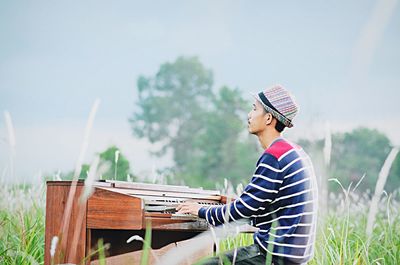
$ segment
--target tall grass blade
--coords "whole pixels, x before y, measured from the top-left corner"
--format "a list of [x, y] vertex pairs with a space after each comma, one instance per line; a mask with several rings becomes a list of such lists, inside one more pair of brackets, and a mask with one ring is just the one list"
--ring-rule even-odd
[[15, 151], [16, 141], [15, 132], [13, 124], [10, 113], [8, 111], [4, 111], [4, 114], [6, 126], [8, 134], [8, 140], [10, 151], [10, 175], [11, 179], [14, 179], [14, 163]]
[[[69, 227], [69, 223], [71, 216], [73, 200], [75, 196], [77, 183], [81, 170], [82, 165], [86, 152], [88, 146], [89, 138], [97, 110], [100, 103], [100, 99], [96, 99], [92, 107], [85, 130], [84, 139], [81, 148], [78, 160], [77, 161], [74, 173], [73, 179], [69, 193], [62, 221], [61, 238], [63, 238], [63, 236], [68, 234]], [[61, 248], [62, 250], [66, 249], [67, 240], [61, 240]], [[70, 257], [72, 258], [75, 253], [71, 253]]]
[[84, 203], [89, 198], [93, 191], [93, 186], [94, 182], [98, 179], [99, 175], [98, 171], [97, 171], [100, 159], [99, 156], [96, 156], [91, 165], [89, 169], [88, 175], [84, 183], [84, 190], [80, 198], [81, 203]]
[[114, 160], [115, 164], [114, 176], [114, 180], [118, 179], [117, 178], [117, 174], [118, 162], [120, 152], [121, 151], [117, 150], [115, 152], [115, 162]]
[[106, 265], [104, 249], [103, 239], [101, 237], [98, 241], [99, 255], [99, 264], [102, 265]]
[[326, 122], [325, 137], [324, 145], [323, 150], [325, 166], [328, 167], [329, 167], [331, 158], [332, 142], [332, 140], [330, 126], [329, 122]]
[[355, 186], [352, 191], [354, 192], [361, 182], [362, 182], [366, 175], [366, 173], [364, 173], [362, 177], [360, 179]]
[[151, 224], [152, 223], [148, 222], [146, 224], [146, 229], [145, 236], [142, 253], [141, 261], [141, 265], [148, 265], [149, 263], [149, 253], [151, 249], [151, 234], [152, 236]]
[[326, 219], [323, 217], [327, 216], [328, 210], [328, 193], [329, 195], [328, 187], [329, 171], [331, 159], [332, 143], [332, 138], [331, 134], [330, 123], [326, 121], [325, 128], [325, 135], [323, 151], [324, 165], [321, 172], [320, 173], [321, 177], [320, 178], [320, 182], [318, 183], [319, 189], [320, 198], [319, 203], [320, 214], [323, 218], [319, 219], [323, 221]]
[[392, 165], [399, 151], [399, 147], [394, 147], [389, 154], [384, 163], [380, 171], [377, 182], [375, 190], [375, 192], [371, 201], [370, 210], [368, 215], [366, 231], [366, 234], [370, 237], [372, 233], [376, 214], [378, 210], [378, 203], [384, 187]]

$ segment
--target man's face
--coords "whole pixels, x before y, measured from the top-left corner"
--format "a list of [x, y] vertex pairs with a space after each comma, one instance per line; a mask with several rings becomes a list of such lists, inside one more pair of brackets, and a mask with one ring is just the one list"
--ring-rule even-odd
[[267, 126], [266, 123], [266, 112], [261, 104], [258, 100], [255, 100], [253, 104], [252, 109], [248, 114], [248, 129], [249, 133], [253, 134], [257, 134], [265, 130]]

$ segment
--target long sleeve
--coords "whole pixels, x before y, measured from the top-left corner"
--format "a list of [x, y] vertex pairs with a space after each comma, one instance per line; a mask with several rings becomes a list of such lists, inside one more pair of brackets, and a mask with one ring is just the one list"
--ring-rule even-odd
[[200, 218], [205, 218], [207, 222], [213, 225], [217, 225], [232, 221], [236, 221], [243, 218], [249, 218], [257, 215], [257, 211], [264, 210], [266, 206], [275, 199], [280, 187], [282, 186], [283, 179], [279, 179], [281, 170], [279, 168], [279, 164], [276, 158], [268, 153], [264, 153], [260, 159], [251, 181], [245, 188], [240, 197], [231, 203], [223, 206], [201, 207], [198, 213]]

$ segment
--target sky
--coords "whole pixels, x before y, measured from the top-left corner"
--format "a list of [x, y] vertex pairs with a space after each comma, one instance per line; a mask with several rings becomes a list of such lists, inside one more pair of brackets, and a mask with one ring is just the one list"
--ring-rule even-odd
[[[136, 81], [140, 75], [154, 76], [162, 63], [173, 62], [178, 56], [197, 56], [204, 66], [214, 72], [214, 89], [226, 85], [239, 88], [246, 99], [251, 99], [250, 92], [257, 92], [277, 83], [284, 85], [294, 94], [301, 108], [293, 129], [286, 134], [288, 138], [323, 137], [328, 123], [331, 132], [348, 131], [359, 126], [374, 128], [386, 134], [394, 145], [400, 145], [400, 48], [400, 8], [397, 0], [315, 1], [170, 1], [0, 1], [0, 178], [7, 181], [29, 181], [57, 171], [67, 172], [73, 170], [79, 156], [90, 111], [96, 99], [100, 99], [83, 162], [90, 163], [96, 153], [103, 151], [110, 145], [117, 145], [128, 159], [135, 173], [145, 175], [170, 163], [170, 158], [158, 160], [147, 154], [158, 147], [132, 135], [128, 120], [134, 111], [137, 100]], [[15, 146], [11, 148], [5, 112], [10, 114], [14, 131]]]

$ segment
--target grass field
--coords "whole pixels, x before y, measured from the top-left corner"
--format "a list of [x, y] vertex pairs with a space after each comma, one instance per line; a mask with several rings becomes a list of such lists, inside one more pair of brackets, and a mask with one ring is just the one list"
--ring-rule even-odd
[[[370, 207], [370, 194], [358, 194], [353, 192], [329, 195], [329, 209], [325, 217], [319, 219], [319, 229], [316, 246], [315, 258], [308, 264], [400, 264], [400, 197], [398, 191], [392, 194], [383, 194], [378, 205], [378, 211], [372, 235], [368, 237], [366, 231], [367, 218]], [[44, 229], [45, 201], [44, 186], [35, 187], [0, 185], [1, 198], [0, 203], [0, 264], [43, 264], [44, 256]], [[239, 236], [222, 240], [220, 244], [221, 251], [243, 245], [252, 244], [252, 236], [240, 234]]]

